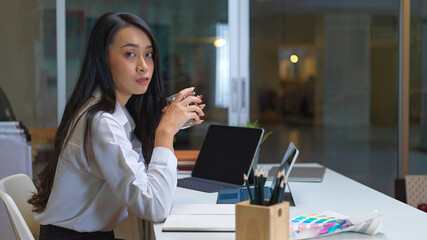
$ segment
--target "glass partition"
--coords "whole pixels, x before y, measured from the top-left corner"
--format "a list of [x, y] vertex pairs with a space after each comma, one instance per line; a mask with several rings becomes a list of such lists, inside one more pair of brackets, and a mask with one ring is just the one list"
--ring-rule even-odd
[[227, 41], [228, 35], [227, 0], [215, 0], [208, 5], [203, 1], [192, 0], [172, 1], [161, 0], [155, 1], [113, 1], [95, 0], [85, 1], [66, 1], [67, 17], [67, 63], [67, 93], [71, 94], [79, 73], [83, 59], [82, 55], [87, 43], [89, 33], [96, 19], [105, 12], [130, 12], [141, 17], [152, 27], [159, 44], [162, 70], [166, 95], [171, 95], [187, 87], [194, 86], [197, 94], [203, 94], [203, 100], [207, 106], [205, 110], [204, 124], [183, 130], [176, 134], [175, 149], [199, 149], [209, 123], [218, 123], [227, 124], [228, 96], [228, 81], [227, 69], [229, 56]]
[[15, 1], [3, 1], [0, 4], [0, 13], [1, 19], [0, 23], [2, 31], [0, 65], [0, 86], [3, 90], [10, 104], [16, 120], [23, 122], [26, 127], [33, 128], [47, 128], [56, 127], [57, 122], [56, 115], [57, 102], [56, 83], [56, 52], [54, 47], [55, 41], [56, 28], [55, 19], [55, 1], [30, 1], [19, 0]]
[[250, 24], [251, 40], [251, 119], [258, 119], [267, 131], [274, 131], [263, 144], [259, 162], [279, 162], [289, 142], [294, 142], [301, 152], [297, 162], [317, 162], [365, 184], [393, 196], [393, 183], [397, 173], [397, 76], [398, 32], [398, 1], [339, 1], [303, 1], [281, 0], [263, 1], [251, 0]]
[[409, 164], [408, 168], [409, 174], [427, 174], [427, 24], [426, 20], [427, 16], [427, 0], [419, 0], [417, 1], [411, 0], [411, 30], [410, 37], [411, 41], [410, 50], [410, 99], [409, 118], [410, 122], [409, 145]]

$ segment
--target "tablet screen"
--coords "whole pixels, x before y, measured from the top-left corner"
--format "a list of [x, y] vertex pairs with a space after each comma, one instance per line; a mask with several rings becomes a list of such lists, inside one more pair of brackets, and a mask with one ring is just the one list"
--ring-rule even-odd
[[291, 142], [288, 147], [287, 151], [286, 151], [278, 169], [275, 176], [274, 177], [272, 184], [270, 188], [274, 188], [274, 185], [275, 187], [277, 180], [277, 176], [280, 171], [285, 170], [285, 174], [287, 178], [288, 179], [289, 179], [289, 175], [296, 160], [299, 154], [299, 151], [293, 143]]

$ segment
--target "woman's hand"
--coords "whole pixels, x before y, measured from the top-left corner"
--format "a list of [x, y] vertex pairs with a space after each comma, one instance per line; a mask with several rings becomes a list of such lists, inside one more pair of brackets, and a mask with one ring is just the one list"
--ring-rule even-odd
[[[193, 118], [196, 124], [200, 124], [204, 121], [198, 116], [203, 116], [205, 115], [202, 110], [205, 106], [205, 104], [200, 104], [202, 101], [201, 96], [193, 96], [192, 93], [194, 90], [194, 88], [186, 88], [177, 94], [174, 101], [167, 107], [163, 111], [163, 116], [156, 131], [155, 146], [161, 146], [173, 149], [173, 138], [174, 136], [186, 122]], [[197, 103], [198, 105], [193, 104]]]

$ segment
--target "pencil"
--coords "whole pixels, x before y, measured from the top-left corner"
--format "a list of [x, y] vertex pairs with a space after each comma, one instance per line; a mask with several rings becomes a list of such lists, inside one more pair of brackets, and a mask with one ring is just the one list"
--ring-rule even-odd
[[259, 182], [258, 175], [258, 170], [255, 170], [254, 175], [254, 189], [253, 204], [258, 204], [259, 191], [258, 186], [258, 180]]
[[285, 169], [283, 169], [282, 172], [281, 177], [284, 177], [286, 174]]
[[[269, 206], [270, 205], [274, 204], [276, 192], [276, 184], [275, 182], [272, 191], [271, 189], [271, 194], [269, 202]], [[277, 180], [280, 176], [280, 172], [279, 170], [276, 174], [276, 182]]]
[[276, 181], [276, 185], [277, 191], [276, 189], [275, 203], [279, 203], [279, 198], [280, 184], [283, 180], [283, 179], [285, 176], [285, 170], [283, 169], [280, 174], [280, 176], [277, 182]]
[[284, 179], [284, 189], [286, 187], [287, 181], [287, 177], [285, 175], [283, 181]]
[[265, 201], [264, 190], [265, 179], [266, 179], [262, 170], [261, 168], [259, 175], [260, 175], [259, 182], [259, 205], [265, 205]]
[[276, 197], [276, 203], [280, 203], [283, 199], [284, 188], [281, 189], [280, 187], [283, 181], [284, 183], [284, 180], [286, 184], [286, 182], [285, 178], [286, 179], [285, 171], [283, 168], [280, 179], [278, 183], [278, 191]]
[[[265, 201], [266, 196], [265, 195], [265, 191], [264, 193], [265, 189], [265, 184], [268, 178], [269, 171], [267, 171], [264, 175], [262, 187], [263, 191], [263, 205], [267, 206], [267, 205]], [[268, 190], [270, 189], [268, 188], [267, 188]]]
[[278, 171], [276, 175], [276, 182], [274, 184], [272, 194], [270, 198], [270, 202], [269, 205], [273, 205], [273, 204], [277, 203], [277, 198], [279, 186], [281, 180], [283, 175], [283, 171]]
[[284, 186], [285, 182], [286, 181], [282, 180], [279, 187], [278, 194], [277, 203], [281, 203], [283, 200], [284, 190]]
[[245, 181], [248, 192], [250, 203], [254, 202], [253, 201], [252, 194], [250, 190], [250, 187], [248, 178], [246, 174], [244, 174], [244, 181]]
[[287, 178], [288, 177], [284, 176], [283, 183], [283, 187], [281, 195], [281, 200], [282, 202], [284, 197], [285, 191], [285, 190], [287, 182]]

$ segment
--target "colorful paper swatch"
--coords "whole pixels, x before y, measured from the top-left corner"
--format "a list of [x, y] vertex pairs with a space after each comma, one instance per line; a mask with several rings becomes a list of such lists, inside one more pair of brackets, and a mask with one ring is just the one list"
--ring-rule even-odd
[[291, 219], [289, 225], [290, 235], [290, 239], [307, 239], [348, 231], [358, 232], [372, 235], [376, 234], [382, 227], [383, 216], [382, 212], [375, 210], [363, 213], [356, 216], [350, 217], [331, 211], [329, 211], [317, 214], [307, 214], [298, 216]]
[[347, 221], [345, 216], [338, 217], [325, 214], [307, 214], [305, 215], [298, 216], [290, 220], [290, 231], [299, 231], [307, 229], [312, 229], [317, 228], [315, 236], [319, 236], [332, 233], [340, 229], [343, 229], [352, 225], [351, 223]]

